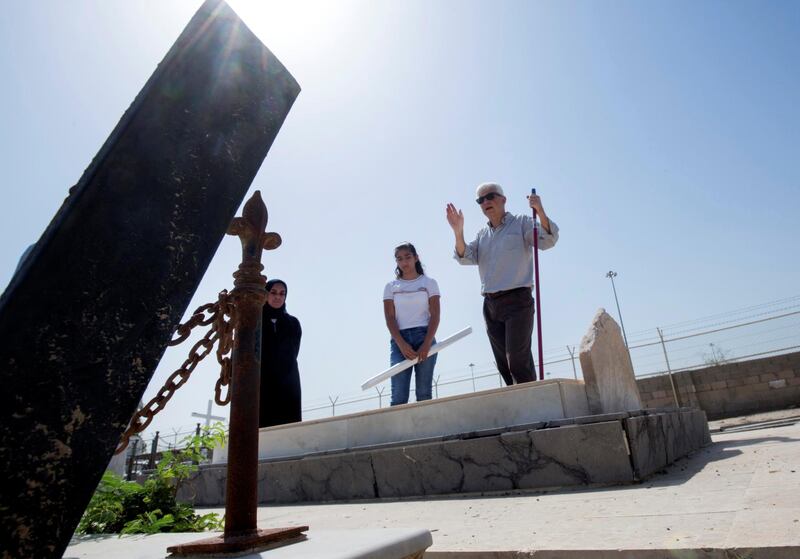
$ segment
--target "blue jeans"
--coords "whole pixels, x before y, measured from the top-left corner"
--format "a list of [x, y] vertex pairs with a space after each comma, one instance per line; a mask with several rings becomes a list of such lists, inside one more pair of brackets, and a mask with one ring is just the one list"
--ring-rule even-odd
[[[417, 401], [431, 400], [432, 396], [432, 380], [437, 354], [426, 358], [422, 363], [418, 363], [391, 377], [391, 385], [392, 389], [391, 400], [392, 406], [408, 403], [412, 367], [415, 372], [415, 389]], [[400, 330], [401, 337], [416, 351], [423, 343], [428, 330], [426, 326]], [[390, 365], [395, 365], [406, 359], [396, 342], [392, 339], [390, 343], [391, 352], [390, 357]]]

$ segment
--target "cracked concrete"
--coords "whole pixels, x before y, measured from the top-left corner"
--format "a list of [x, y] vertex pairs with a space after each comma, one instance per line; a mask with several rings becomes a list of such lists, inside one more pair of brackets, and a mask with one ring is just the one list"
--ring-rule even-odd
[[432, 530], [434, 544], [424, 556], [433, 558], [518, 558], [658, 559], [691, 557], [717, 559], [735, 557], [784, 559], [800, 557], [800, 424], [773, 428], [714, 434], [713, 444], [668, 467], [644, 483], [621, 487], [544, 491], [504, 491], [490, 496], [450, 497], [310, 505], [267, 506], [259, 508], [259, 526], [266, 527], [306, 522], [313, 532], [315, 525], [329, 529], [351, 529], [393, 527], [420, 527]]
[[[259, 464], [259, 503], [326, 502], [351, 499], [394, 498], [589, 485], [623, 484], [647, 477], [683, 455], [708, 443], [708, 430], [703, 412], [695, 410], [667, 411], [650, 411], [636, 415], [625, 413], [615, 419], [550, 427], [544, 422], [531, 429], [525, 428], [480, 437], [416, 442], [282, 460], [266, 460]], [[215, 506], [223, 504], [226, 468], [214, 465], [201, 468], [199, 475], [179, 492], [179, 497], [201, 506]]]
[[[800, 557], [800, 423], [772, 427], [754, 426], [752, 430], [713, 434], [713, 443], [661, 471], [644, 483], [619, 487], [566, 489], [547, 491], [502, 491], [482, 496], [457, 496], [302, 505], [263, 506], [258, 509], [258, 526], [264, 528], [303, 524], [310, 525], [309, 535], [335, 529], [357, 533], [377, 529], [430, 529], [434, 544], [424, 556], [429, 558], [506, 559], [684, 559], [792, 559]], [[151, 555], [142, 554], [142, 541], [153, 541], [162, 555], [167, 544], [196, 538], [197, 534], [164, 534], [137, 538], [135, 546], [129, 539], [113, 537], [89, 543], [75, 538], [65, 557], [80, 559], [106, 557], [150, 559]], [[222, 508], [209, 508], [202, 512], [223, 512]]]

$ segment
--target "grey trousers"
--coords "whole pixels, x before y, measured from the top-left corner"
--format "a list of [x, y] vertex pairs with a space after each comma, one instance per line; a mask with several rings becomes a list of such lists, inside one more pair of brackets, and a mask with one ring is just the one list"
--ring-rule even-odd
[[487, 332], [498, 369], [507, 386], [536, 380], [533, 356], [531, 351], [534, 314], [534, 301], [530, 288], [521, 288], [497, 294], [488, 295], [484, 297], [483, 311]]

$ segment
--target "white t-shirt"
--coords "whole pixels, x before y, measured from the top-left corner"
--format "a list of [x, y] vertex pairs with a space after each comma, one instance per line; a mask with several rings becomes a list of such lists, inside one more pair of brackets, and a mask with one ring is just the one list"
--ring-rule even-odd
[[435, 280], [425, 275], [421, 275], [413, 280], [396, 279], [386, 284], [382, 300], [390, 300], [394, 302], [396, 319], [400, 330], [416, 327], [422, 327], [427, 326], [430, 320], [429, 297], [440, 296], [439, 287]]

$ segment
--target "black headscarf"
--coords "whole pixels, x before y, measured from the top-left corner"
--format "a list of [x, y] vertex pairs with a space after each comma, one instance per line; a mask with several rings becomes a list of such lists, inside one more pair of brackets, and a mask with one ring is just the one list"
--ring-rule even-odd
[[[278, 309], [273, 308], [269, 303], [265, 302], [263, 309], [263, 316], [268, 319], [277, 318], [287, 314], [285, 300], [284, 298], [284, 304]], [[266, 284], [266, 290], [268, 293], [275, 284], [282, 284], [286, 290], [288, 296], [288, 288], [285, 282], [279, 279], [271, 279]]]

